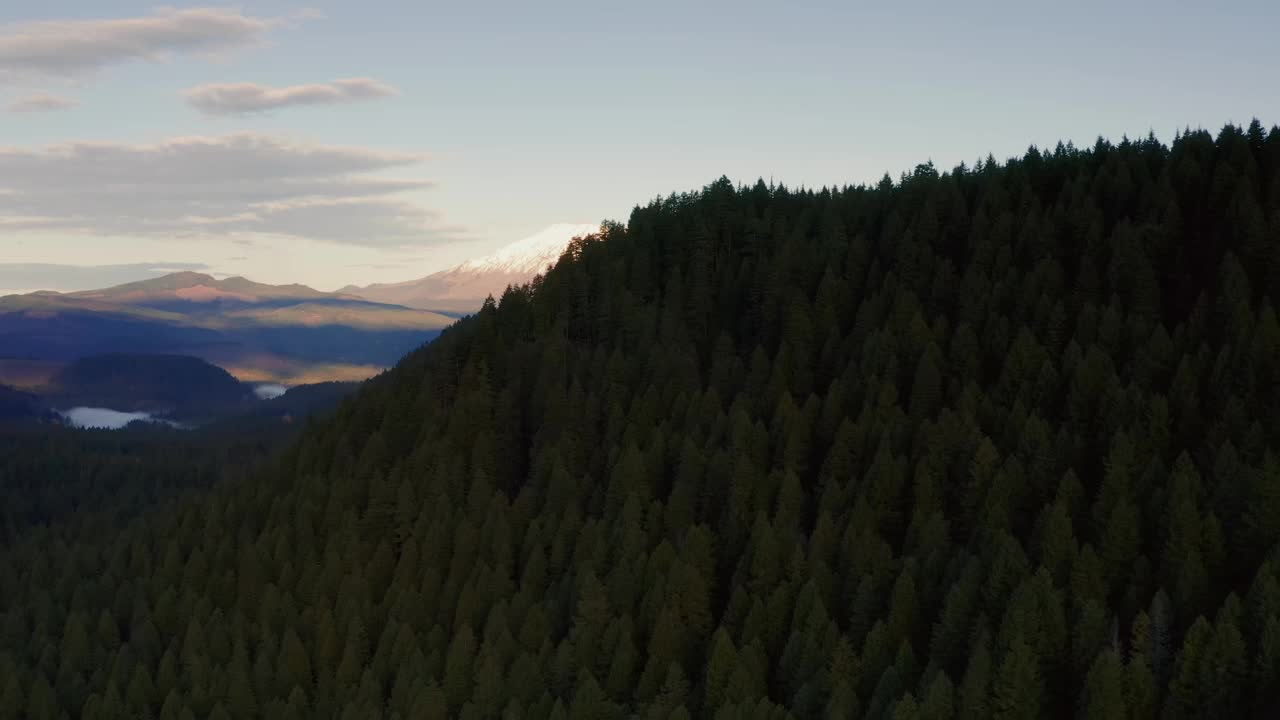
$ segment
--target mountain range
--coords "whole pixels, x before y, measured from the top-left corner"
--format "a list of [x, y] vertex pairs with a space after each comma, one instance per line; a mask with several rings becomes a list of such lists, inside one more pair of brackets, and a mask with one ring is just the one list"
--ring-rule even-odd
[[192, 355], [220, 365], [244, 381], [300, 382], [363, 379], [394, 363], [404, 353], [429, 340], [455, 319], [443, 314], [364, 300], [350, 295], [322, 292], [301, 285], [269, 286], [238, 278], [218, 279], [202, 274], [186, 272], [105, 289], [70, 293], [41, 292], [0, 298], [0, 381], [19, 386], [39, 385], [62, 365], [77, 358], [108, 353], [150, 353]]
[[88, 356], [117, 353], [188, 355], [214, 363], [246, 382], [300, 383], [362, 380], [375, 374], [436, 335], [459, 316], [477, 310], [487, 296], [499, 297], [508, 286], [523, 284], [556, 262], [572, 239], [595, 230], [591, 225], [558, 224], [490, 254], [410, 282], [363, 287], [349, 286], [332, 293], [301, 285], [266, 285], [242, 277], [218, 278], [197, 272], [181, 272], [107, 288], [64, 293], [45, 291], [0, 298], [0, 382], [23, 388], [43, 387], [68, 362]]
[[[300, 284], [275, 286], [253, 282], [242, 277], [233, 277], [219, 280], [209, 275], [192, 272], [177, 272], [155, 279], [128, 283], [104, 289], [65, 293], [66, 297], [165, 308], [184, 308], [193, 304], [239, 304], [252, 305], [272, 301], [332, 300], [336, 299], [355, 300], [359, 298], [320, 291]], [[39, 295], [54, 295], [58, 293], [35, 293]]]

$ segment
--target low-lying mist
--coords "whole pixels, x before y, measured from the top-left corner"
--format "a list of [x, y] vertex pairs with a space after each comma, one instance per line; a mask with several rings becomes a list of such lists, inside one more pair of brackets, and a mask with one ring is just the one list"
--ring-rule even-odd
[[256, 397], [263, 400], [269, 400], [282, 396], [288, 389], [285, 385], [268, 383], [256, 385], [253, 390]]

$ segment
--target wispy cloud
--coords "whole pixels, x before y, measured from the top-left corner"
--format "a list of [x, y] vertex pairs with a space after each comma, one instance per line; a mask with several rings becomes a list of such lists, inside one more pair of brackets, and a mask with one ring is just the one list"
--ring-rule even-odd
[[438, 216], [404, 194], [432, 187], [430, 180], [381, 177], [379, 172], [416, 167], [425, 159], [420, 154], [305, 143], [253, 132], [211, 137], [181, 137], [154, 144], [107, 142], [72, 142], [36, 148], [0, 147], [0, 225], [9, 230], [80, 232], [93, 234], [162, 237], [222, 237], [241, 240], [258, 235], [277, 235], [375, 247], [406, 247], [459, 238], [461, 229], [444, 225]]
[[130, 61], [158, 61], [175, 55], [214, 53], [261, 44], [267, 33], [280, 20], [248, 16], [237, 10], [210, 8], [172, 9], [163, 7], [149, 16], [114, 19], [45, 21], [0, 26], [0, 79], [34, 77], [72, 77], [86, 74], [110, 65]]
[[240, 115], [258, 113], [293, 106], [343, 104], [398, 95], [397, 88], [370, 78], [345, 78], [326, 83], [315, 83], [281, 87], [275, 87], [252, 83], [221, 83], [200, 85], [186, 90], [184, 94], [190, 105], [209, 115]]
[[48, 93], [38, 92], [15, 98], [5, 105], [5, 111], [12, 113], [33, 113], [57, 111], [79, 106], [79, 102], [74, 99]]

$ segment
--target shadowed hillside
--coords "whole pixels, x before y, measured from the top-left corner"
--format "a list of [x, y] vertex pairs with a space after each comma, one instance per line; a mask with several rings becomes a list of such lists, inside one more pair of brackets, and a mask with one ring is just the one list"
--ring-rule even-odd
[[19, 419], [29, 419], [38, 418], [46, 415], [48, 411], [35, 395], [4, 385], [0, 385], [0, 421]]
[[141, 355], [111, 354], [92, 356], [74, 361], [58, 372], [51, 380], [48, 394], [64, 405], [79, 405], [110, 408], [121, 411], [144, 411], [175, 418], [207, 417], [227, 413], [252, 401], [252, 390], [221, 368], [194, 357], [171, 355]]
[[1183, 133], [1169, 147], [1151, 139], [1040, 151], [945, 172], [923, 164], [897, 181], [825, 191], [728, 183], [656, 201], [573, 246], [552, 271], [465, 319], [365, 387], [266, 469], [120, 527], [50, 527], [0, 555], [0, 708], [34, 717], [651, 718], [1128, 718], [1273, 717], [1280, 686], [1280, 392], [1280, 128]]

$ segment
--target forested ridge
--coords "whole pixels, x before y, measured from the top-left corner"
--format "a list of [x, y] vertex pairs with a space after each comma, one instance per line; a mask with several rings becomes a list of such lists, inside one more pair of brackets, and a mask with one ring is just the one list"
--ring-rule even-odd
[[0, 718], [855, 718], [923, 719], [1275, 717], [1280, 707], [1280, 322], [1280, 129], [1254, 125], [1181, 133], [1168, 147], [1154, 139], [1042, 150], [941, 173], [930, 164], [878, 185], [816, 191], [718, 181], [697, 192], [659, 199], [574, 244], [553, 270], [462, 321], [367, 386], [265, 468], [116, 526], [53, 523], [0, 552]]
[[144, 411], [187, 419], [208, 417], [231, 412], [250, 404], [252, 388], [242, 383], [225, 370], [194, 356], [134, 354], [104, 354], [79, 358], [57, 372], [51, 380], [47, 393], [64, 405], [71, 404], [112, 408], [124, 411]]

